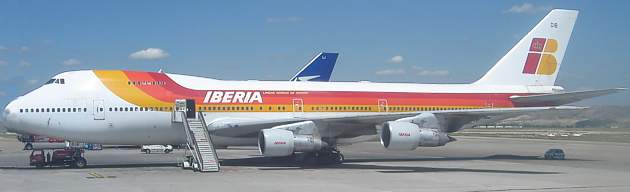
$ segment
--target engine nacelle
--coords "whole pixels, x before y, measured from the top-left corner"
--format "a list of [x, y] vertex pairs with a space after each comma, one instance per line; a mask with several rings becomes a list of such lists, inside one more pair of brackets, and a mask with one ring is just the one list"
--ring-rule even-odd
[[274, 157], [287, 156], [291, 155], [295, 152], [312, 152], [320, 150], [327, 145], [327, 144], [320, 139], [315, 137], [313, 134], [294, 134], [292, 127], [293, 128], [305, 128], [307, 129], [315, 127], [314, 123], [310, 121], [302, 122], [274, 127], [269, 129], [263, 129], [259, 134], [258, 141], [259, 149], [262, 155], [269, 157]]
[[442, 146], [449, 142], [453, 141], [454, 139], [436, 129], [425, 128], [421, 128], [416, 124], [408, 122], [390, 121], [384, 125], [381, 135], [381, 142], [383, 146], [389, 150], [413, 150], [420, 146], [425, 147], [431, 147]]
[[293, 141], [294, 136], [293, 132], [287, 130], [277, 129], [264, 129], [259, 133], [258, 141], [259, 149], [262, 155], [267, 156], [287, 156], [292, 154], [294, 149], [294, 139]]

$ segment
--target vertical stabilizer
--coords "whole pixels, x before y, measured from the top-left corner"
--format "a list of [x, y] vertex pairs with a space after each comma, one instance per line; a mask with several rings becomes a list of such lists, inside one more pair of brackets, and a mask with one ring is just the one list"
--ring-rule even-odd
[[328, 53], [322, 52], [317, 55], [308, 63], [296, 74], [289, 81], [321, 81], [326, 82], [330, 80], [331, 74], [334, 68], [338, 55], [338, 53]]
[[554, 85], [558, 72], [564, 56], [578, 14], [578, 10], [572, 10], [554, 9], [549, 13], [524, 37], [504, 56], [479, 80], [474, 84], [511, 85], [533, 85], [550, 86]]

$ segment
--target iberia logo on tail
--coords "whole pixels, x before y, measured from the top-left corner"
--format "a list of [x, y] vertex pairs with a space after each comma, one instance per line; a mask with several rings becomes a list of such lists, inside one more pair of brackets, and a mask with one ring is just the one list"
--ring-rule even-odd
[[558, 44], [557, 40], [548, 38], [533, 38], [531, 44], [527, 58], [523, 69], [523, 73], [526, 74], [550, 75], [554, 74], [557, 68], [557, 61], [555, 56], [555, 52], [557, 51]]

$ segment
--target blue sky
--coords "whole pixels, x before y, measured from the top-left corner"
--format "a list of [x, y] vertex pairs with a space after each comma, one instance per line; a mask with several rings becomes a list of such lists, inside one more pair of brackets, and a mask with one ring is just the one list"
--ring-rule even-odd
[[[119, 69], [156, 71], [162, 68], [167, 72], [237, 80], [257, 79], [274, 80], [287, 80], [306, 62], [319, 51], [339, 52], [340, 56], [332, 77], [333, 81], [348, 81], [367, 80], [378, 82], [459, 83], [471, 82], [479, 78], [552, 8], [580, 9], [580, 13], [557, 82], [569, 90], [618, 87], [630, 87], [629, 61], [630, 41], [630, 4], [626, 1], [352, 1], [231, 1], [225, 2], [189, 1], [39, 1], [5, 0], [0, 2], [0, 107], [13, 98], [39, 86], [53, 75], [64, 71], [84, 69]], [[630, 105], [629, 92], [579, 103], [588, 105], [617, 104]]]

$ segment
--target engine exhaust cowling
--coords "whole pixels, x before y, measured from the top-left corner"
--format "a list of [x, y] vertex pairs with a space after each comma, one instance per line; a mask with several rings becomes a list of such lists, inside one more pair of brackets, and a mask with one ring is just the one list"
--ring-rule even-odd
[[442, 146], [449, 142], [454, 141], [454, 138], [449, 137], [446, 133], [441, 132], [437, 129], [421, 128], [416, 124], [408, 122], [394, 121], [390, 121], [385, 124], [381, 133], [381, 142], [383, 146], [389, 150], [413, 150], [420, 146], [425, 147], [431, 147]]

